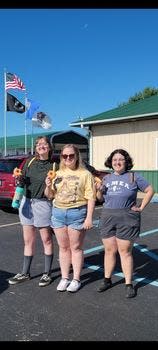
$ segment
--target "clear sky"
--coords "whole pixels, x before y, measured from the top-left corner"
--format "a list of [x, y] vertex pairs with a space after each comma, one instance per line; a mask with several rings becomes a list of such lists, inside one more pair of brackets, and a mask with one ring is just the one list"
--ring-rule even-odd
[[[4, 69], [19, 76], [26, 86], [28, 98], [40, 103], [40, 109], [52, 118], [52, 128], [48, 131], [62, 131], [70, 129], [69, 123], [76, 121], [79, 117], [86, 118], [117, 107], [119, 103], [127, 101], [129, 97], [142, 90], [148, 86], [158, 88], [158, 9], [55, 9], [0, 9], [0, 84], [1, 88], [0, 101], [0, 116], [1, 122], [0, 137], [4, 137]], [[24, 134], [24, 115], [7, 111], [7, 136]], [[25, 92], [11, 89], [7, 90], [24, 103]], [[27, 133], [31, 133], [31, 121], [27, 121]], [[41, 133], [43, 129], [34, 127], [34, 133]], [[77, 132], [81, 132], [81, 128], [71, 128]]]

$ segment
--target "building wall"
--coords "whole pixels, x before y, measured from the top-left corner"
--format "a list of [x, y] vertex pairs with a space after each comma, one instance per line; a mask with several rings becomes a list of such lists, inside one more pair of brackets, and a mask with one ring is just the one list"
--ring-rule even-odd
[[158, 119], [143, 120], [129, 122], [101, 125], [94, 125], [92, 128], [92, 137], [91, 141], [90, 154], [91, 164], [98, 169], [104, 169], [104, 163], [105, 159], [113, 150], [118, 148], [122, 148], [128, 151], [132, 157], [134, 161], [134, 169], [139, 170], [158, 170], [158, 150], [157, 152], [158, 144]]

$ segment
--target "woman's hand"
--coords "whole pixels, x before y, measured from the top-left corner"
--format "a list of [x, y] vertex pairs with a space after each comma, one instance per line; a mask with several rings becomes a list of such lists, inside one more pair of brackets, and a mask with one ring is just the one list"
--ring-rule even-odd
[[48, 176], [47, 176], [45, 180], [45, 183], [48, 188], [51, 188], [52, 182], [51, 178]]
[[136, 206], [137, 205], [135, 205], [130, 208], [130, 209], [136, 212], [141, 212], [143, 210], [141, 208]]
[[94, 178], [94, 182], [96, 190], [96, 191], [100, 190], [102, 183], [103, 182], [99, 179], [101, 178], [95, 177]]
[[92, 220], [91, 220], [87, 218], [86, 218], [83, 224], [83, 228], [86, 230], [91, 229], [93, 226]]

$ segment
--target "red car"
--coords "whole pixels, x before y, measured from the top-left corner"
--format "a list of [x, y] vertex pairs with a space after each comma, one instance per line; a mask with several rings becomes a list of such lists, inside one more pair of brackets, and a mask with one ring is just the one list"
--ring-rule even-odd
[[[15, 179], [13, 176], [13, 171], [16, 167], [21, 169], [23, 166], [26, 160], [31, 155], [22, 155], [18, 156], [9, 156], [1, 158], [0, 159], [0, 207], [7, 207], [11, 208], [11, 205], [12, 201], [15, 191]], [[53, 160], [58, 163], [59, 161], [59, 156], [53, 156]]]
[[21, 168], [28, 157], [29, 156], [23, 155], [21, 156], [10, 156], [2, 158], [0, 158], [0, 207], [11, 207], [12, 199], [14, 195], [15, 189], [15, 180], [13, 176], [13, 171], [15, 167]]
[[[11, 156], [0, 158], [0, 207], [7, 207], [11, 208], [11, 205], [12, 201], [15, 191], [15, 179], [13, 176], [13, 172], [14, 168], [22, 168], [26, 160], [30, 155], [22, 155], [18, 156]], [[85, 165], [88, 170], [95, 176], [99, 177], [101, 179], [108, 172], [104, 171], [99, 171], [97, 170], [86, 162]], [[53, 161], [59, 163], [59, 155], [53, 155]]]

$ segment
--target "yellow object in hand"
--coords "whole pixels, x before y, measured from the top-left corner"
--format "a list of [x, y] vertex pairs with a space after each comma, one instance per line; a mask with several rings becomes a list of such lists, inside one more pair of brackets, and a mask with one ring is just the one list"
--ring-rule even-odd
[[47, 173], [48, 178], [49, 176], [52, 181], [56, 176], [56, 172], [52, 170], [49, 170], [48, 175]]

